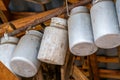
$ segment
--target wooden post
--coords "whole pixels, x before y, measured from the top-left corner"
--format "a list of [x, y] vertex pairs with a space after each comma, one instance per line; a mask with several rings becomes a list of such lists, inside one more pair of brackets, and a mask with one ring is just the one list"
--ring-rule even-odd
[[92, 72], [93, 75], [92, 75], [94, 79], [95, 80], [100, 80], [99, 77], [99, 75], [97, 63], [97, 59], [96, 54], [93, 54], [89, 56], [89, 59]]
[[89, 80], [80, 70], [77, 66], [74, 66], [73, 71], [73, 76], [75, 79], [76, 80]]
[[40, 67], [38, 72], [34, 78], [31, 80], [44, 80], [42, 72], [42, 68]]
[[0, 16], [2, 20], [4, 23], [9, 21], [10, 19], [10, 12], [8, 8], [10, 0], [0, 0]]
[[64, 66], [61, 67], [61, 80], [69, 80], [69, 79], [72, 74], [73, 65], [74, 57], [70, 52], [68, 52], [66, 57], [66, 61], [64, 65]]
[[0, 80], [19, 80], [11, 71], [6, 68], [6, 66], [4, 66], [4, 63], [3, 65], [1, 61], [0, 63]]

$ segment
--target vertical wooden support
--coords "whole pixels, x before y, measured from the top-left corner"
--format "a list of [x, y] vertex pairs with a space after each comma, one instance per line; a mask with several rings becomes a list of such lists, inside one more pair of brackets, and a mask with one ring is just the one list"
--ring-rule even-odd
[[12, 73], [10, 72], [12, 71], [9, 71], [0, 61], [0, 80], [20, 80]]
[[76, 80], [89, 80], [80, 70], [77, 66], [74, 66], [73, 72], [73, 76], [75, 79]]
[[74, 57], [70, 52], [68, 52], [66, 57], [66, 61], [64, 65], [64, 66], [61, 67], [61, 80], [69, 80], [70, 76], [71, 76], [72, 72], [73, 65]]
[[119, 64], [120, 62], [120, 45], [117, 49], [118, 50], [118, 54]]
[[4, 23], [9, 21], [7, 20], [10, 20], [10, 12], [8, 8], [10, 0], [0, 0], [0, 16], [2, 20]]
[[100, 80], [99, 77], [99, 75], [97, 63], [97, 59], [96, 54], [93, 54], [89, 56], [89, 60], [91, 62], [89, 62], [91, 67], [92, 73], [92, 77], [93, 75], [94, 80]]
[[34, 78], [31, 80], [45, 80], [43, 79], [42, 68], [40, 67], [38, 72]]

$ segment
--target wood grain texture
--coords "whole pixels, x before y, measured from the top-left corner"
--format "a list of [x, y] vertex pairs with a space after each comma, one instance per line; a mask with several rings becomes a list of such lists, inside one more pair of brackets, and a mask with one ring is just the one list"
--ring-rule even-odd
[[74, 68], [73, 72], [73, 76], [75, 79], [76, 80], [89, 80], [80, 70], [77, 66], [74, 66], [73, 70]]
[[20, 80], [11, 72], [0, 62], [0, 80]]

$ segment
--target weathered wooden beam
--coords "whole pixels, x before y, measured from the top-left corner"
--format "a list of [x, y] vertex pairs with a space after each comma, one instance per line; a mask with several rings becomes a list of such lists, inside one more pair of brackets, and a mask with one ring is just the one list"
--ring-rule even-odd
[[[98, 62], [107, 63], [119, 63], [119, 58], [117, 57], [113, 57], [101, 56], [97, 56], [97, 60]], [[80, 60], [79, 56], [77, 59], [78, 60]]]
[[80, 70], [77, 66], [74, 66], [73, 70], [74, 68], [73, 72], [73, 76], [75, 79], [76, 80], [89, 80]]
[[4, 63], [3, 65], [1, 61], [0, 63], [0, 80], [19, 80], [11, 71], [6, 68], [6, 66], [4, 66]]
[[40, 67], [38, 72], [34, 77], [32, 80], [44, 80], [42, 70], [42, 68]]
[[10, 12], [8, 8], [10, 0], [0, 0], [0, 11], [1, 9], [0, 16], [1, 18], [4, 23], [9, 21], [10, 19]]
[[99, 72], [101, 78], [107, 78], [120, 79], [120, 71], [118, 70], [110, 70], [100, 69]]
[[109, 63], [119, 63], [119, 61], [118, 57], [111, 57], [101, 56], [97, 56], [97, 60], [98, 62]]
[[36, 12], [11, 12], [12, 18], [12, 20], [15, 20], [23, 18], [30, 16], [36, 15], [38, 13]]
[[64, 66], [61, 67], [61, 80], [69, 80], [70, 76], [71, 76], [72, 72], [73, 65], [74, 57], [70, 52], [68, 52], [66, 58], [66, 60]]
[[89, 56], [89, 59], [90, 63], [93, 76], [94, 80], [100, 80], [99, 75], [97, 62], [97, 58], [96, 54], [93, 54]]
[[[61, 15], [61, 14], [66, 12], [66, 8], [65, 7], [61, 7], [59, 8], [45, 12], [37, 14], [33, 16], [28, 17], [13, 21], [11, 21], [12, 24], [16, 26], [16, 28], [20, 28], [19, 29], [12, 31], [14, 32], [9, 33], [9, 35], [14, 35], [26, 30], [28, 27], [32, 26], [32, 27], [40, 23], [42, 23], [50, 19], [55, 16]], [[85, 1], [80, 1], [80, 2], [73, 5], [69, 6], [69, 10], [70, 10], [75, 7], [77, 6], [84, 5], [85, 5], [91, 2], [91, 0], [83, 0]], [[0, 25], [0, 28], [2, 28], [6, 26], [9, 26], [8, 23], [4, 23], [6, 24]]]
[[68, 2], [73, 4], [76, 3], [77, 3], [81, 0], [68, 0]]

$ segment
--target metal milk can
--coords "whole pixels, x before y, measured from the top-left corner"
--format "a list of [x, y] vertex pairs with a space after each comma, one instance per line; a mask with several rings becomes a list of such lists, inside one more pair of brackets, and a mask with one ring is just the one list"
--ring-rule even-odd
[[84, 6], [78, 6], [80, 7], [76, 7], [71, 10], [71, 12], [70, 16], [68, 20], [68, 26], [69, 40], [70, 50], [74, 55], [81, 56], [86, 56], [92, 54], [96, 51], [97, 51], [97, 47], [95, 46], [94, 41], [92, 30], [91, 20], [90, 17], [89, 10]]
[[10, 62], [13, 52], [15, 49], [18, 42], [18, 38], [12, 37], [8, 37], [8, 39], [6, 39], [3, 37], [1, 38], [0, 51], [0, 60], [7, 68], [13, 72], [11, 68], [10, 67]]
[[40, 65], [40, 63], [38, 59], [37, 61], [37, 57], [40, 44], [42, 36], [42, 33], [39, 32], [34, 30], [31, 30], [27, 32], [26, 35], [23, 36], [20, 40], [13, 54], [13, 56], [11, 60], [10, 65], [13, 71], [18, 75], [24, 77], [30, 77], [34, 76], [37, 72]]
[[[14, 51], [17, 45], [19, 39], [15, 37], [8, 36], [8, 39], [7, 39], [4, 37], [1, 38], [0, 47], [0, 61], [14, 74], [15, 74], [11, 68], [10, 65], [10, 61]], [[19, 80], [21, 80], [21, 78], [20, 77], [16, 75], [17, 76]]]
[[41, 46], [39, 51], [38, 58], [40, 61], [52, 64], [61, 65], [63, 65], [65, 60], [66, 53], [68, 48], [68, 39], [66, 27], [66, 20], [58, 17], [54, 17], [51, 19], [51, 23], [50, 26], [45, 28], [44, 34], [41, 42]]
[[111, 0], [95, 0], [93, 3], [93, 5], [90, 11], [91, 13], [91, 17], [92, 21], [93, 31], [95, 43], [98, 47], [106, 49], [112, 48], [116, 47], [120, 45], [120, 32], [119, 25], [116, 13], [114, 2]]
[[118, 17], [119, 23], [119, 27], [120, 25], [120, 0], [116, 0], [116, 8]]

